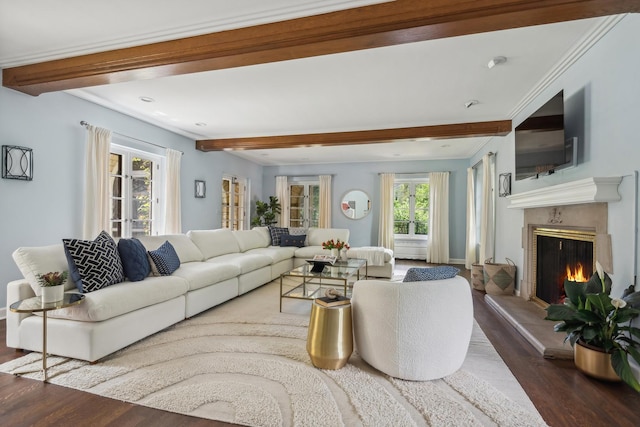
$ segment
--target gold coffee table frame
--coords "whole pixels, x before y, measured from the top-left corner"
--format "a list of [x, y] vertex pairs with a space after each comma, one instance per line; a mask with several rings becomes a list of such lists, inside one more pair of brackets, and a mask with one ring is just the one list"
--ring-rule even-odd
[[[365, 271], [364, 279], [368, 273], [367, 261], [364, 259], [357, 259], [353, 258], [346, 261], [337, 261], [332, 265], [326, 265], [322, 272], [315, 272], [311, 271], [313, 265], [307, 263], [280, 275], [280, 312], [282, 312], [282, 303], [284, 298], [312, 300], [319, 297], [323, 297], [326, 289], [333, 288], [341, 288], [345, 296], [350, 296], [351, 292], [351, 288], [350, 283], [360, 279], [360, 271], [363, 267]], [[302, 283], [297, 282], [292, 285], [285, 285], [284, 281], [291, 278], [296, 279], [301, 279]]]
[[42, 312], [42, 322], [43, 326], [42, 339], [42, 366], [44, 382], [48, 382], [47, 367], [47, 313], [50, 311], [68, 307], [82, 303], [85, 299], [85, 295], [74, 293], [64, 293], [63, 299], [59, 301], [47, 303], [43, 303], [40, 296], [33, 297], [15, 302], [10, 307], [10, 311], [18, 313], [31, 313]]

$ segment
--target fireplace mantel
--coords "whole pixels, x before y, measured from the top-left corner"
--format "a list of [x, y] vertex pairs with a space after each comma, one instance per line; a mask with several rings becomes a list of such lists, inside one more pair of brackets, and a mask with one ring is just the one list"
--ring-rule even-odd
[[621, 197], [618, 191], [618, 187], [623, 177], [592, 177], [579, 180], [547, 187], [512, 195], [507, 197], [510, 203], [509, 208], [514, 208], [521, 209], [554, 206], [590, 203], [619, 201]]

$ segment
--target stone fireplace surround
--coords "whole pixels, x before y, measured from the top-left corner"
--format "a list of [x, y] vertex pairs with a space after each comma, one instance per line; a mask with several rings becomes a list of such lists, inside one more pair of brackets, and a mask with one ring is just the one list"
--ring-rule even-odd
[[562, 343], [565, 335], [553, 332], [553, 323], [544, 319], [546, 313], [542, 307], [530, 301], [535, 277], [533, 266], [533, 248], [534, 230], [538, 227], [590, 231], [596, 234], [595, 255], [606, 271], [613, 273], [611, 237], [608, 233], [608, 203], [621, 200], [618, 190], [622, 177], [597, 178], [593, 177], [509, 196], [510, 208], [524, 209], [524, 216], [522, 232], [523, 263], [523, 274], [517, 296], [506, 296], [486, 295], [484, 300], [510, 323], [546, 358], [573, 359], [573, 351], [570, 345]]

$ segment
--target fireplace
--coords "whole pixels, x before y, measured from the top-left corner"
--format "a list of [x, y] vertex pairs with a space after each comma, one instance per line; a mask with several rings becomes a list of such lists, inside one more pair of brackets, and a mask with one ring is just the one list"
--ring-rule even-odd
[[591, 276], [595, 268], [595, 246], [596, 234], [591, 231], [574, 230], [553, 228], [536, 227], [533, 231], [532, 251], [533, 257], [532, 270], [535, 272], [531, 299], [543, 307], [552, 304], [563, 303], [566, 295], [564, 291], [564, 283], [565, 279], [582, 282], [587, 281]]

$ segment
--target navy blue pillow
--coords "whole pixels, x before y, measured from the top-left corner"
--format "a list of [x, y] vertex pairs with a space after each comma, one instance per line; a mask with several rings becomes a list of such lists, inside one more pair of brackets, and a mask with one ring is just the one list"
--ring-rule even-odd
[[282, 227], [268, 226], [271, 238], [271, 245], [276, 246], [280, 246], [280, 240], [282, 235], [289, 234], [289, 232], [288, 228]]
[[440, 280], [452, 278], [459, 274], [460, 269], [450, 266], [436, 266], [438, 267], [418, 268], [410, 268], [403, 280], [403, 282], [413, 282], [419, 281]]
[[286, 234], [280, 236], [280, 246], [283, 247], [291, 246], [300, 247], [304, 247], [305, 245], [306, 235], [294, 235]]
[[180, 267], [180, 260], [174, 248], [169, 241], [165, 241], [158, 249], [147, 252], [153, 261], [160, 275], [170, 275]]
[[149, 274], [151, 270], [146, 249], [138, 239], [133, 238], [131, 239], [120, 239], [118, 242], [118, 250], [122, 263], [125, 276], [132, 282], [141, 281], [145, 279]]

